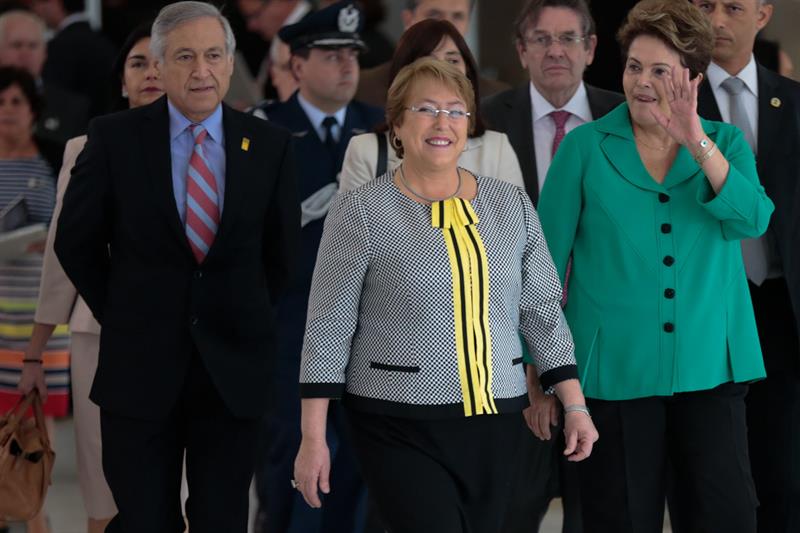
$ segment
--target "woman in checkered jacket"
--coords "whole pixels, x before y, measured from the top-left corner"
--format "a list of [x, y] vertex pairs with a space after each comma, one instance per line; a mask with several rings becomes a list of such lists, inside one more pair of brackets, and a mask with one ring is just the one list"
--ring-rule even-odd
[[387, 529], [393, 532], [498, 532], [509, 495], [518, 433], [527, 430], [521, 413], [528, 401], [520, 332], [529, 349], [543, 387], [552, 388], [566, 407], [566, 455], [576, 462], [588, 456], [597, 437], [577, 379], [572, 339], [560, 308], [561, 288], [533, 207], [522, 188], [458, 168], [457, 161], [474, 121], [475, 104], [470, 81], [450, 64], [424, 57], [401, 69], [388, 93], [387, 112], [391, 141], [404, 163], [395, 171], [338, 197], [326, 220], [311, 291], [301, 368], [302, 442], [295, 464], [295, 484], [311, 507], [321, 506], [318, 490], [329, 492], [330, 454], [324, 437], [329, 399], [341, 399], [348, 411], [354, 445], [369, 489]]

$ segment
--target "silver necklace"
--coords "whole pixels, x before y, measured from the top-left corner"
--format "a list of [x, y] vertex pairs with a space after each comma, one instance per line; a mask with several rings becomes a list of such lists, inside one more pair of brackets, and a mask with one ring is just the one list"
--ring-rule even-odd
[[431, 199], [415, 191], [406, 180], [404, 174], [403, 168], [402, 164], [399, 168], [401, 181], [405, 188], [414, 196], [419, 199], [432, 204], [438, 202], [448, 200], [458, 195], [462, 185], [462, 178], [459, 167], [456, 168], [458, 180], [456, 190], [452, 194], [445, 198], [441, 199]]

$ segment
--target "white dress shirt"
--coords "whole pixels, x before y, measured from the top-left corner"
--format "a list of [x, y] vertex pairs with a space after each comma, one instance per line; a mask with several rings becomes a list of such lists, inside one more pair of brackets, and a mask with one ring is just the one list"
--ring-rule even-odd
[[[752, 54], [750, 60], [740, 72], [734, 75], [744, 82], [746, 89], [740, 95], [750, 124], [753, 129], [752, 133], [757, 147], [758, 137], [758, 84], [756, 63]], [[730, 123], [730, 95], [721, 85], [727, 79], [732, 76], [721, 67], [712, 62], [707, 69], [707, 77], [724, 122]]]
[[541, 95], [534, 85], [530, 82], [530, 93], [532, 112], [533, 135], [539, 189], [541, 192], [552, 158], [551, 154], [553, 141], [556, 133], [555, 123], [549, 115], [552, 111], [563, 110], [567, 111], [571, 114], [565, 125], [566, 134], [576, 127], [593, 120], [585, 87], [582, 81], [573, 97], [561, 108], [557, 109]]

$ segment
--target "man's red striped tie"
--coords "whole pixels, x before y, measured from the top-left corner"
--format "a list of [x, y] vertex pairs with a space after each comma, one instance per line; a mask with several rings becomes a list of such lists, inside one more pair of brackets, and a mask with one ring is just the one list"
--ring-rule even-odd
[[189, 127], [194, 139], [193, 151], [189, 161], [187, 179], [186, 234], [193, 253], [198, 263], [202, 262], [206, 256], [216, 236], [220, 217], [217, 183], [206, 158], [202, 146], [208, 132], [202, 125], [195, 124]]

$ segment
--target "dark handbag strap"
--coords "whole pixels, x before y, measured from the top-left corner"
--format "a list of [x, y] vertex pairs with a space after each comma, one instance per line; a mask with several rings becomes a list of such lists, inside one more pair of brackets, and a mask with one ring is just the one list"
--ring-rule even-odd
[[388, 145], [385, 133], [376, 133], [378, 144], [378, 154], [375, 178], [376, 178], [381, 176], [387, 172], [388, 156]]

